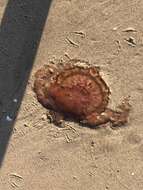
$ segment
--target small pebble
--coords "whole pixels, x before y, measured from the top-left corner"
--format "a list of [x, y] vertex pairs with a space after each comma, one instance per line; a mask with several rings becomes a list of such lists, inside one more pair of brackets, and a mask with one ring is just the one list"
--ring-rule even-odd
[[135, 175], [133, 171], [131, 174], [133, 177]]
[[91, 145], [93, 148], [95, 144], [94, 141], [91, 141]]
[[9, 116], [7, 114], [6, 119], [7, 121], [11, 122], [13, 119]]
[[77, 176], [73, 176], [73, 179], [77, 180]]
[[47, 120], [47, 115], [45, 114], [44, 113], [41, 117], [42, 120], [45, 121]]
[[24, 127], [30, 127], [29, 124], [25, 123], [24, 122]]
[[111, 30], [115, 31], [119, 28], [117, 27], [115, 27]]
[[19, 101], [17, 99], [13, 99], [13, 102], [17, 103]]

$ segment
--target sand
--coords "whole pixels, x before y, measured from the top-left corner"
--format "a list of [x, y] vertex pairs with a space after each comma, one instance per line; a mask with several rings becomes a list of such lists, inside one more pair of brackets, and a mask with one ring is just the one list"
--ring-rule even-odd
[[[139, 190], [143, 190], [143, 130], [142, 126], [143, 120], [143, 53], [143, 26], [142, 22], [143, 18], [143, 0], [76, 0], [53, 0], [50, 9], [44, 28], [41, 40], [27, 85], [18, 115], [1, 168], [0, 175], [0, 189], [9, 190], [13, 189], [26, 190], [72, 190]], [[32, 89], [34, 80], [34, 73], [42, 66], [49, 63], [58, 64], [61, 62], [65, 62], [70, 58], [77, 58], [85, 61], [92, 65], [100, 66], [102, 76], [107, 83], [111, 90], [110, 107], [114, 108], [121, 102], [124, 97], [130, 96], [130, 102], [132, 106], [128, 125], [123, 127], [112, 129], [109, 124], [106, 128], [92, 129], [80, 126], [77, 122], [65, 122], [65, 128], [59, 128], [49, 122], [46, 116], [47, 110], [38, 103], [35, 95]], [[1, 11], [0, 12], [2, 16], [7, 2], [0, 0]]]

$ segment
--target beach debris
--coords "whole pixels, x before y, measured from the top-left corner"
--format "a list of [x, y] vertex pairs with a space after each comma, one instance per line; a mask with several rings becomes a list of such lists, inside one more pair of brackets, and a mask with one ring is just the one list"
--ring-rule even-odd
[[83, 38], [85, 38], [85, 36], [86, 36], [84, 32], [80, 31], [75, 31], [71, 33], [73, 33], [79, 35]]
[[11, 173], [10, 176], [15, 177], [21, 179], [22, 179], [24, 178], [20, 175], [16, 173]]
[[66, 41], [72, 45], [76, 47], [79, 47], [79, 44], [78, 44], [68, 37], [66, 37]]
[[69, 144], [72, 140], [66, 132], [65, 136], [67, 144], [68, 142]]
[[120, 51], [121, 47], [121, 42], [118, 40], [116, 40], [117, 46], [118, 44], [118, 48]]
[[121, 31], [126, 32], [136, 32], [136, 29], [132, 27], [128, 27], [123, 30]]
[[65, 53], [64, 56], [69, 60], [71, 60], [71, 58], [68, 53]]
[[26, 123], [22, 124], [25, 126], [23, 127], [30, 127], [30, 124]]
[[136, 41], [135, 38], [130, 36], [130, 37], [125, 39], [126, 42], [127, 40], [128, 45], [132, 46], [133, 47], [137, 46], [136, 45]]

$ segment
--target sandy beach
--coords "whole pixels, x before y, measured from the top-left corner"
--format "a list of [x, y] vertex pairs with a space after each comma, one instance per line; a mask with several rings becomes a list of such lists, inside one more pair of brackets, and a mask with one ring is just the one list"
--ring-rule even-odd
[[[2, 165], [0, 173], [0, 189], [6, 190], [10, 190], [14, 189], [19, 190], [109, 190], [143, 190], [143, 86], [143, 1], [139, 0], [57, 0], [53, 0], [51, 4], [33, 66], [29, 77], [16, 121], [13, 127], [13, 130]], [[56, 65], [74, 58], [82, 60], [93, 66], [99, 66], [101, 75], [108, 85], [111, 91], [109, 107], [114, 109], [126, 97], [130, 97], [131, 110], [128, 124], [124, 127], [112, 128], [109, 125], [104, 128], [94, 129], [83, 127], [75, 121], [65, 121], [65, 128], [58, 128], [54, 124], [50, 123], [46, 115], [47, 110], [39, 104], [33, 91], [34, 75], [36, 71], [44, 65], [51, 63]], [[2, 19], [5, 8], [7, 4], [4, 0], [0, 0], [0, 18]]]

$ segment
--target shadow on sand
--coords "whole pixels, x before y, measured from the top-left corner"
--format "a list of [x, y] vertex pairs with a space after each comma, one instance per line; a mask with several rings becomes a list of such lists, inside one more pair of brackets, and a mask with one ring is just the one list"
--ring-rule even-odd
[[41, 37], [46, 19], [47, 19], [49, 8], [50, 8], [51, 0], [13, 0], [9, 0], [1, 23], [0, 30], [0, 119], [1, 117], [0, 124], [0, 166], [1, 166], [7, 147], [9, 140], [13, 130], [14, 124], [14, 120], [16, 119], [17, 115], [23, 96], [25, 89], [33, 64], [34, 60]]

